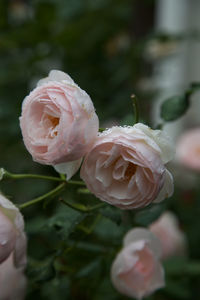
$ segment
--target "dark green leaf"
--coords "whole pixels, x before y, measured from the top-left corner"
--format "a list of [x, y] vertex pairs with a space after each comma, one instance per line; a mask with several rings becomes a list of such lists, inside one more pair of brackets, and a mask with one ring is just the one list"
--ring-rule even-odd
[[62, 205], [53, 217], [52, 217], [46, 222], [45, 227], [46, 230], [56, 230], [61, 237], [63, 239], [67, 239], [69, 235], [75, 228], [87, 215], [88, 214], [84, 214], [72, 209], [72, 208]]
[[189, 97], [185, 95], [181, 95], [183, 96], [175, 96], [170, 98], [163, 102], [163, 103], [161, 106], [161, 118], [165, 121], [173, 121], [177, 119], [183, 115], [184, 114], [185, 114], [189, 106]]
[[142, 210], [135, 214], [135, 222], [139, 225], [143, 226], [147, 226], [156, 220], [163, 212], [165, 208], [165, 204], [161, 203], [163, 204], [155, 204]]
[[101, 214], [102, 215], [118, 225], [120, 225], [120, 224], [122, 220], [121, 217], [122, 219], [122, 211], [119, 209], [115, 207], [109, 205], [107, 206], [106, 206], [100, 209], [99, 211]]
[[55, 271], [54, 265], [54, 261], [57, 255], [56, 254], [52, 254], [54, 255], [51, 255], [45, 259], [40, 261], [37, 261], [33, 259], [29, 259], [28, 264], [28, 270], [27, 274], [30, 279], [34, 282], [39, 282], [48, 281], [55, 277], [56, 272]]

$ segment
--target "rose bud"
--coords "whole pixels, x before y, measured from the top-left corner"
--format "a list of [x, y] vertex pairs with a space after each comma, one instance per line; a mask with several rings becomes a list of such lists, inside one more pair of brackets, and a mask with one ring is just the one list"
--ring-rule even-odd
[[167, 136], [161, 130], [152, 130], [147, 126], [139, 123], [131, 127], [113, 127], [101, 133], [85, 158], [81, 170], [81, 177], [85, 182], [89, 190], [98, 198], [122, 209], [131, 209], [144, 207], [153, 202], [159, 202], [166, 198], [171, 196], [173, 192], [173, 178], [169, 171], [163, 165], [173, 158], [173, 148]]
[[161, 253], [161, 247], [159, 241], [151, 232], [146, 229], [142, 228], [137, 228], [128, 232], [124, 240], [124, 246], [115, 259], [112, 265], [111, 272], [111, 279], [113, 284], [118, 291], [123, 294], [132, 298], [141, 299], [151, 294], [156, 290], [165, 286], [164, 277], [164, 271], [159, 261]]
[[9, 257], [11, 253], [13, 253], [14, 261], [16, 267], [24, 267], [26, 264], [26, 237], [24, 231], [24, 221], [22, 216], [20, 212], [16, 206], [6, 198], [0, 194], [0, 264], [4, 261]]
[[200, 128], [196, 128], [187, 131], [178, 139], [176, 151], [176, 157], [179, 162], [185, 166], [189, 168], [193, 169], [197, 171], [200, 171]]
[[25, 298], [26, 284], [26, 279], [23, 272], [23, 269], [18, 269], [14, 266], [13, 261], [13, 256], [12, 254], [7, 258], [8, 259], [1, 264], [0, 265], [0, 299], [3, 300], [22, 300]]
[[149, 226], [150, 231], [154, 233], [159, 239], [161, 243], [162, 249], [162, 259], [165, 259], [172, 256], [176, 256], [185, 255], [187, 251], [186, 250], [187, 247], [186, 240], [184, 233], [180, 230], [177, 218], [176, 217], [173, 213], [169, 212], [165, 212], [164, 214], [160, 216], [161, 217]]
[[34, 161], [44, 164], [55, 166], [56, 170], [63, 173], [67, 173], [68, 180], [77, 170], [80, 166], [82, 158], [90, 148], [97, 136], [99, 126], [99, 122], [92, 102], [88, 94], [84, 91], [72, 80], [70, 76], [60, 71], [54, 70], [50, 72], [48, 77], [39, 81], [36, 88], [24, 99], [22, 107], [22, 114], [20, 118], [20, 124], [25, 145], [32, 156]]

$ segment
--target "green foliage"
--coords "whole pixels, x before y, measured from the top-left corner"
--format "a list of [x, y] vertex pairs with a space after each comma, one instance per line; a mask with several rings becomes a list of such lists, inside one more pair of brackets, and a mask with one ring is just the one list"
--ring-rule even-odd
[[162, 103], [161, 108], [160, 114], [162, 119], [167, 122], [172, 121], [174, 121], [179, 118], [183, 116], [187, 111], [190, 105], [190, 99], [192, 95], [200, 89], [200, 83], [196, 82], [192, 83], [191, 84], [188, 90], [187, 90], [181, 95], [173, 96], [167, 99]]
[[65, 207], [64, 205], [61, 205], [58, 210], [54, 213], [54, 215], [45, 222], [44, 226], [44, 230], [56, 232], [61, 238], [62, 239], [67, 239], [69, 235], [75, 228], [86, 216], [85, 214], [81, 214], [81, 213], [74, 210], [69, 207]]
[[162, 106], [161, 107], [161, 118], [165, 121], [173, 121], [184, 115], [187, 110], [189, 106], [189, 98], [184, 95], [182, 96], [175, 96], [170, 98], [163, 102]]
[[166, 207], [165, 203], [160, 203], [162, 204], [157, 204], [151, 205], [144, 209], [143, 209], [135, 214], [135, 219], [134, 219], [137, 225], [142, 226], [147, 226], [153, 222], [157, 219], [158, 219], [161, 214], [163, 213], [166, 208]]

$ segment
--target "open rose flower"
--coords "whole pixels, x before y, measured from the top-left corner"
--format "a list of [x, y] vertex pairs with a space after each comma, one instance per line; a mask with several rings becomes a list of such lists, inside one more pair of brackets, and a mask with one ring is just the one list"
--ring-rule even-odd
[[17, 207], [10, 202], [7, 198], [0, 194], [0, 263], [4, 262], [13, 252], [14, 263], [15, 267], [20, 268], [25, 267], [26, 263], [26, 237], [24, 231], [24, 223], [23, 218]]
[[160, 218], [150, 225], [149, 229], [152, 232], [158, 237], [161, 243], [162, 249], [162, 259], [165, 259], [171, 256], [176, 256], [185, 255], [187, 251], [186, 250], [187, 247], [186, 240], [184, 233], [180, 230], [177, 218], [176, 217], [173, 213], [169, 212], [165, 212], [164, 214], [160, 216]]
[[84, 91], [66, 74], [60, 71], [54, 70], [50, 72], [48, 77], [39, 81], [37, 87], [23, 100], [22, 113], [20, 120], [20, 124], [25, 145], [35, 161], [41, 163], [55, 166], [56, 170], [63, 173], [67, 173], [68, 179], [76, 172], [80, 165], [81, 159], [89, 149], [97, 136], [99, 125], [98, 119], [92, 102], [88, 94]]
[[118, 291], [123, 294], [132, 298], [141, 299], [151, 294], [156, 290], [164, 286], [164, 271], [160, 262], [161, 248], [159, 241], [151, 232], [146, 229], [142, 228], [137, 228], [128, 232], [124, 240], [124, 246], [115, 259], [112, 265], [111, 272], [111, 279], [113, 284]]
[[13, 256], [12, 254], [7, 258], [8, 259], [1, 264], [0, 265], [0, 300], [22, 300], [25, 298], [26, 284], [26, 277], [25, 277], [23, 269], [16, 268], [14, 264], [13, 263]]
[[179, 139], [177, 143], [176, 154], [177, 160], [182, 164], [187, 167], [195, 170], [200, 171], [200, 128], [196, 128], [188, 131], [183, 134]]
[[85, 182], [89, 190], [102, 200], [123, 209], [131, 209], [144, 207], [153, 202], [158, 202], [172, 195], [173, 191], [173, 180], [170, 172], [166, 169], [164, 164], [171, 160], [174, 152], [171, 144], [167, 136], [161, 130], [153, 130], [143, 124], [139, 123], [131, 127], [113, 127], [100, 134], [89, 152], [86, 156], [81, 169], [81, 177]]

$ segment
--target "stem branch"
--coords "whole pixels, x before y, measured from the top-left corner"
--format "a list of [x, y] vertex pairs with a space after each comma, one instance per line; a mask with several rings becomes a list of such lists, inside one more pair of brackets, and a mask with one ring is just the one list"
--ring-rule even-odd
[[33, 199], [18, 206], [21, 210], [22, 209], [26, 207], [30, 206], [39, 202], [40, 202], [49, 197], [53, 197], [54, 196], [66, 186], [66, 183], [63, 183], [59, 185], [54, 189], [50, 191], [43, 195]]

